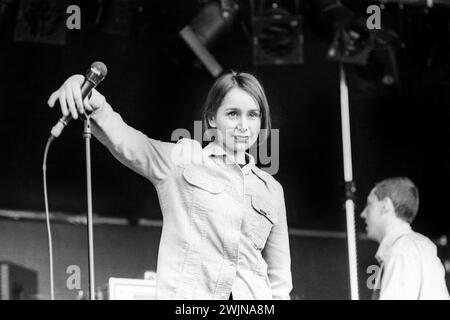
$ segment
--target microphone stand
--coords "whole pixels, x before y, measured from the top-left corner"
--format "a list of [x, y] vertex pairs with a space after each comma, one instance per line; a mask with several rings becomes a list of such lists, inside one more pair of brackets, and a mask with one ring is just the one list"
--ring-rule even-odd
[[[84, 120], [84, 124], [83, 135], [85, 142], [87, 193], [87, 204], [88, 208], [87, 217], [88, 241], [89, 287], [89, 300], [95, 300], [95, 278], [94, 261], [93, 224], [92, 201], [92, 189], [91, 166], [90, 143], [92, 135], [90, 117], [85, 113], [80, 114], [80, 118]], [[91, 90], [95, 88], [99, 83], [103, 81], [107, 73], [107, 67], [101, 62], [98, 61], [93, 63], [87, 72], [83, 83], [80, 88], [82, 98], [90, 98]], [[59, 136], [72, 117], [68, 115], [64, 115], [52, 129], [49, 143]], [[45, 198], [47, 202], [45, 172], [45, 164], [47, 149], [46, 150], [43, 167], [44, 177], [44, 184]], [[53, 276], [51, 262], [51, 281]], [[49, 235], [49, 243], [51, 244], [51, 238]], [[46, 213], [48, 209], [46, 201]]]
[[350, 125], [349, 102], [348, 88], [347, 83], [345, 69], [343, 63], [339, 63], [340, 85], [340, 96], [341, 112], [342, 132], [343, 152], [344, 170], [344, 174], [346, 190], [346, 200], [345, 204], [346, 210], [347, 240], [348, 249], [349, 269], [350, 278], [351, 300], [359, 300], [358, 278], [357, 269], [356, 238], [355, 225], [354, 202], [355, 185], [353, 179], [352, 164], [351, 141]]
[[92, 196], [92, 190], [91, 167], [90, 140], [92, 136], [91, 125], [89, 116], [85, 114], [84, 117], [84, 125], [83, 136], [85, 140], [86, 169], [87, 187], [87, 205], [88, 209], [87, 216], [88, 240], [88, 252], [89, 274], [89, 300], [95, 300], [95, 290], [94, 255], [93, 230]]

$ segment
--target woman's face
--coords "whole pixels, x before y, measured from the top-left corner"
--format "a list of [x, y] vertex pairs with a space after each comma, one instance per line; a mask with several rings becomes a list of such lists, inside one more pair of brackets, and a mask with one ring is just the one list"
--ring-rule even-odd
[[225, 96], [220, 106], [217, 111], [216, 116], [209, 120], [210, 127], [217, 129], [216, 137], [216, 141], [225, 148], [227, 152], [236, 155], [242, 155], [256, 142], [261, 128], [261, 122], [262, 114], [259, 106], [253, 97], [243, 90], [239, 88], [232, 88]]

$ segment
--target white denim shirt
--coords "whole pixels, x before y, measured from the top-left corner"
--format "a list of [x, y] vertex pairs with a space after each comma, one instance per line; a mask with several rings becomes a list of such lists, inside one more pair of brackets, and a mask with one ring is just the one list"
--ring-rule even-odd
[[449, 300], [449, 294], [446, 286], [445, 275], [445, 270], [437, 254], [437, 249], [433, 242], [426, 237], [413, 231], [410, 226], [406, 222], [390, 228], [381, 243], [377, 252], [376, 257], [381, 264], [381, 288], [379, 298], [381, 300]]
[[234, 299], [289, 299], [292, 286], [290, 251], [283, 188], [272, 176], [257, 168], [250, 154], [250, 163], [242, 168], [228, 158], [223, 149], [215, 143], [211, 143], [203, 150], [199, 142], [185, 138], [176, 143], [161, 142], [150, 138], [126, 124], [109, 104], [106, 104], [91, 115], [93, 134], [120, 162], [148, 179], [156, 187], [163, 216], [163, 224], [157, 264], [157, 299], [228, 299], [231, 292]]

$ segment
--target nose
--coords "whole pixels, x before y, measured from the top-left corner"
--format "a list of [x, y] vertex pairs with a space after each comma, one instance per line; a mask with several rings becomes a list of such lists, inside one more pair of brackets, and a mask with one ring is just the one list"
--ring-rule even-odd
[[364, 209], [360, 215], [361, 218], [365, 219], [366, 217], [366, 209]]
[[237, 128], [239, 131], [244, 133], [245, 132], [248, 130], [248, 122], [245, 116], [242, 116], [239, 121], [238, 124]]

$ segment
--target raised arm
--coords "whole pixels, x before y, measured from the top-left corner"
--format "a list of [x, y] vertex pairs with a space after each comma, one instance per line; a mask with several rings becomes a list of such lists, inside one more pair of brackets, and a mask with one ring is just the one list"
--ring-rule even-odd
[[94, 89], [91, 96], [82, 101], [80, 89], [85, 77], [77, 75], [71, 77], [56, 91], [50, 97], [48, 103], [50, 107], [54, 107], [56, 101], [59, 101], [61, 112], [65, 115], [71, 114], [74, 119], [77, 119], [80, 114], [84, 113], [84, 110], [91, 111], [92, 127], [93, 134], [100, 142], [106, 146], [113, 155], [120, 162], [151, 181], [156, 186], [161, 182], [169, 175], [175, 164], [181, 158], [190, 158], [187, 154], [193, 151], [192, 146], [193, 141], [185, 139], [176, 144], [151, 139], [141, 132], [127, 125], [119, 114], [115, 112], [106, 100], [104, 96]]

